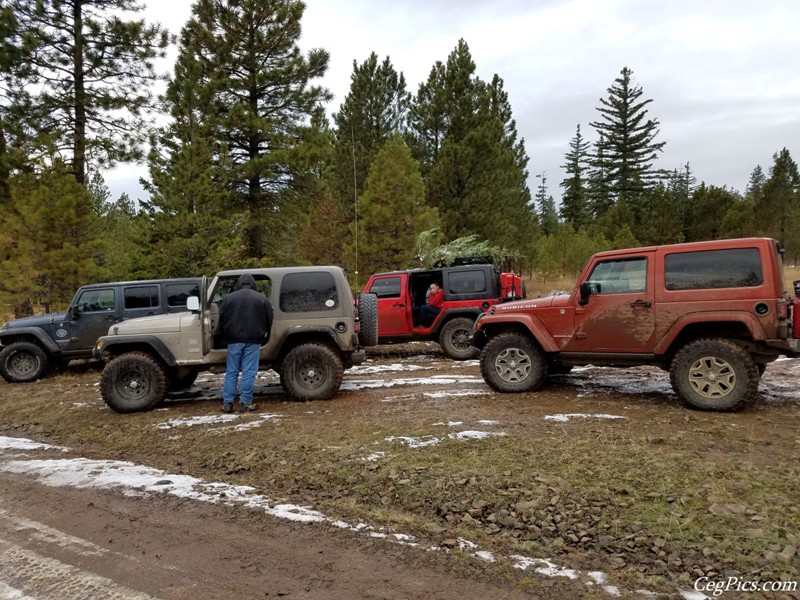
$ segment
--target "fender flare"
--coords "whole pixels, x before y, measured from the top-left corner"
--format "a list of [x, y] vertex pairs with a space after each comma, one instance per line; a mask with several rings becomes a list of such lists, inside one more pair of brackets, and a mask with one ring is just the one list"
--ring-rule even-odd
[[685, 315], [674, 322], [654, 349], [654, 353], [658, 355], [666, 354], [679, 335], [689, 326], [696, 324], [733, 322], [744, 325], [754, 340], [765, 340], [767, 337], [762, 326], [756, 317], [750, 313], [742, 311], [720, 312], [715, 314], [703, 313]]
[[546, 353], [557, 353], [561, 350], [540, 319], [530, 314], [521, 313], [519, 314], [507, 314], [501, 315], [501, 318], [493, 318], [495, 315], [488, 314], [480, 320], [480, 325], [481, 331], [491, 330], [497, 327], [502, 328], [509, 324], [516, 324], [527, 330]]
[[132, 350], [139, 349], [145, 346], [153, 350], [159, 359], [165, 364], [170, 367], [178, 366], [174, 355], [160, 338], [150, 335], [138, 335], [121, 337], [111, 336], [104, 336], [98, 339], [93, 349], [93, 356], [99, 360], [105, 353], [114, 356], [124, 353], [128, 349]]
[[11, 328], [0, 330], [0, 342], [3, 346], [8, 345], [3, 338], [13, 338], [19, 336], [32, 336], [50, 353], [54, 355], [61, 354], [61, 349], [51, 337], [44, 335], [41, 329], [36, 327], [23, 327], [19, 328]]

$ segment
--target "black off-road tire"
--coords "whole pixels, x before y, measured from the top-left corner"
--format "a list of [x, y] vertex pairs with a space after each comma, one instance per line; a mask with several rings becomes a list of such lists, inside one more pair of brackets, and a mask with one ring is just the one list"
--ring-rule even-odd
[[507, 333], [491, 338], [481, 351], [480, 358], [481, 373], [485, 381], [494, 389], [499, 392], [508, 393], [534, 391], [540, 388], [544, 382], [548, 372], [548, 362], [534, 340], [526, 336], [515, 333]]
[[439, 342], [445, 355], [454, 360], [465, 360], [477, 358], [480, 352], [477, 348], [471, 345], [471, 338], [473, 329], [474, 321], [468, 318], [460, 317], [449, 320], [442, 328], [439, 337]]
[[378, 345], [379, 334], [378, 331], [378, 302], [376, 294], [364, 293], [360, 295], [358, 303], [359, 325], [359, 344], [363, 347], [370, 347]]
[[100, 387], [101, 395], [108, 406], [117, 413], [129, 413], [146, 411], [154, 409], [165, 397], [169, 388], [169, 380], [163, 365], [151, 356], [142, 352], [131, 352], [117, 356], [109, 361], [102, 373]]
[[49, 367], [47, 354], [38, 344], [31, 342], [14, 342], [3, 348], [0, 354], [0, 373], [7, 383], [25, 383], [34, 381], [45, 376]]
[[727, 339], [715, 338], [704, 338], [690, 342], [679, 350], [672, 362], [670, 370], [670, 379], [673, 389], [684, 404], [695, 409], [713, 411], [731, 411], [741, 407], [756, 396], [760, 378], [757, 364], [747, 350]]
[[292, 399], [301, 401], [316, 400], [325, 400], [331, 398], [340, 388], [342, 381], [344, 369], [340, 356], [331, 348], [322, 344], [309, 343], [298, 346], [288, 353], [282, 363], [280, 376], [281, 384], [286, 394]]

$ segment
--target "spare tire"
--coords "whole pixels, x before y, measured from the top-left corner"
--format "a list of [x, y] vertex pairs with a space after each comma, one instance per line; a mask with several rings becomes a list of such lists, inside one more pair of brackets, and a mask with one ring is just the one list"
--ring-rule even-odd
[[359, 327], [359, 333], [358, 337], [360, 345], [366, 347], [376, 346], [378, 343], [378, 304], [377, 295], [370, 293], [363, 293], [359, 296], [358, 303]]

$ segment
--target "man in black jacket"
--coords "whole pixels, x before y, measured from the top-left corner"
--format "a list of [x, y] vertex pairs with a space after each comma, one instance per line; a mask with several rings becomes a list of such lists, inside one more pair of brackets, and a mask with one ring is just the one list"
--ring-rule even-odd
[[223, 337], [227, 344], [227, 366], [223, 389], [223, 412], [228, 413], [232, 412], [240, 371], [242, 376], [239, 391], [241, 412], [253, 411], [257, 408], [253, 401], [253, 391], [259, 364], [260, 346], [267, 342], [273, 319], [273, 309], [267, 297], [257, 290], [255, 279], [249, 274], [240, 275], [233, 292], [223, 298], [219, 311], [219, 327]]

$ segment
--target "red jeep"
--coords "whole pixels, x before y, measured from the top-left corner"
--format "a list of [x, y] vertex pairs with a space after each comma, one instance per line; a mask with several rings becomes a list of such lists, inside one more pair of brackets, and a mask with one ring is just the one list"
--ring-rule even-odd
[[481, 372], [488, 385], [501, 392], [536, 391], [550, 374], [564, 373], [574, 365], [588, 364], [621, 367], [651, 364], [669, 371], [671, 383], [677, 395], [690, 407], [707, 410], [732, 410], [755, 396], [765, 365], [781, 355], [800, 356], [800, 327], [792, 327], [792, 301], [784, 289], [783, 248], [777, 241], [763, 237], [659, 246], [603, 252], [592, 256], [571, 293], [498, 305], [476, 321], [473, 343], [481, 350]]
[[[447, 357], [462, 360], [477, 357], [479, 351], [471, 345], [473, 323], [478, 316], [491, 307], [503, 301], [524, 298], [523, 282], [520, 277], [512, 273], [502, 273], [494, 265], [481, 263], [429, 269], [419, 269], [375, 274], [368, 280], [364, 292], [377, 295], [378, 313], [378, 336], [381, 344], [425, 340], [438, 341]], [[444, 304], [432, 324], [423, 322], [419, 308], [426, 303], [426, 291], [433, 282], [440, 284], [444, 293]]]

